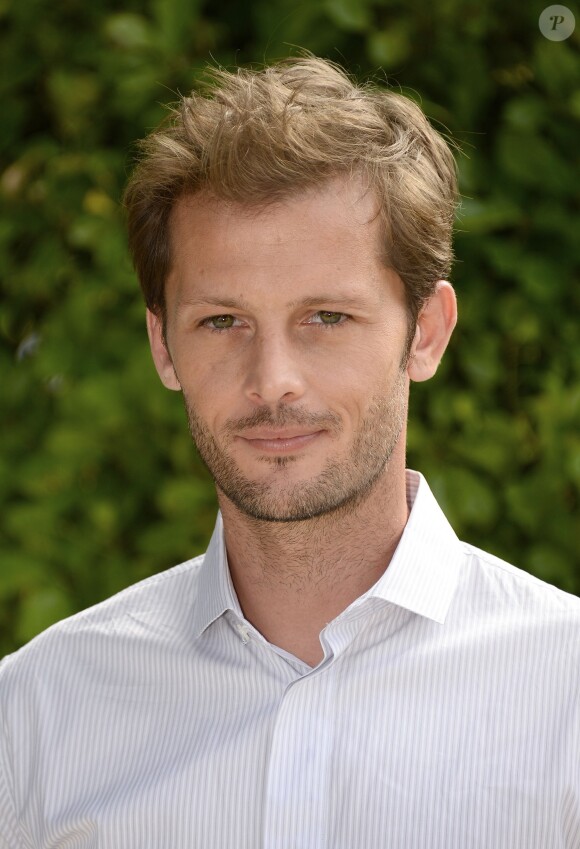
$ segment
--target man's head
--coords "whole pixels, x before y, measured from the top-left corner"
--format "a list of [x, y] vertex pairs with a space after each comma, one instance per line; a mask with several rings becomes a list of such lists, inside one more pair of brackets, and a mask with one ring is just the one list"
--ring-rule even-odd
[[146, 153], [127, 191], [131, 245], [148, 305], [148, 327], [155, 364], [165, 386], [183, 392], [193, 439], [217, 486], [220, 502], [262, 521], [299, 521], [327, 514], [343, 515], [380, 487], [389, 493], [388, 467], [402, 473], [409, 379], [425, 380], [435, 372], [456, 319], [452, 287], [440, 279], [450, 264], [449, 238], [455, 186], [451, 154], [415, 106], [402, 98], [358, 91], [337, 69], [319, 60], [299, 60], [256, 74], [221, 75], [221, 86], [212, 98], [186, 99], [174, 124], [145, 142]]
[[220, 199], [260, 207], [317, 186], [338, 175], [357, 175], [377, 199], [382, 257], [386, 266], [395, 270], [403, 281], [409, 318], [409, 345], [420, 309], [434, 291], [437, 280], [448, 278], [452, 259], [451, 232], [457, 191], [454, 160], [447, 145], [409, 98], [383, 89], [355, 85], [340, 68], [315, 56], [285, 60], [263, 70], [211, 71], [213, 83], [207, 91], [183, 97], [165, 125], [142, 142], [142, 157], [128, 185], [125, 198], [128, 214], [129, 244], [148, 308], [165, 322], [165, 284], [172, 261], [170, 230], [171, 214], [179, 198], [203, 191]]

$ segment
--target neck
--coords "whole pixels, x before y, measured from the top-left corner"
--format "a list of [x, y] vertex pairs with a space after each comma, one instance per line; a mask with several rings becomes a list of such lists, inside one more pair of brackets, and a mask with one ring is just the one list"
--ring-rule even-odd
[[408, 517], [405, 480], [404, 459], [393, 456], [367, 498], [355, 507], [350, 507], [304, 521], [287, 523], [259, 521], [243, 513], [218, 490], [218, 498], [224, 522], [225, 540], [231, 577], [244, 615], [268, 641], [286, 650], [313, 666], [322, 659], [323, 654], [319, 639], [320, 631], [356, 599], [376, 583], [387, 567], [401, 536]]

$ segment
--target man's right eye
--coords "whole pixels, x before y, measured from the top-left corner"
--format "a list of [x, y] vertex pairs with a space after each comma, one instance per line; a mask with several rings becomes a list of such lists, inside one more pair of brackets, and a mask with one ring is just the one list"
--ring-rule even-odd
[[213, 332], [218, 332], [229, 329], [234, 326], [236, 320], [234, 316], [227, 314], [222, 315], [212, 316], [201, 321], [199, 325], [205, 327]]

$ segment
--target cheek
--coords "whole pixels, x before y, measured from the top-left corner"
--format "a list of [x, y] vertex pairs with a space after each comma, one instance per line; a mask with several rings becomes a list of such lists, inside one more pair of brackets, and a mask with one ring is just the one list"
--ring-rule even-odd
[[363, 395], [365, 386], [370, 389], [378, 385], [388, 383], [400, 369], [401, 360], [404, 348], [405, 338], [393, 339], [394, 334], [389, 334], [376, 330], [371, 330], [363, 339], [357, 340], [346, 351], [341, 352], [340, 363], [335, 362], [334, 371], [339, 382], [347, 383]]
[[204, 395], [217, 389], [234, 380], [236, 371], [240, 368], [239, 358], [235, 357], [232, 353], [215, 350], [215, 346], [195, 344], [195, 339], [183, 339], [175, 346], [173, 360], [176, 372], [182, 384], [191, 393]]
[[214, 359], [198, 351], [180, 361], [179, 372], [183, 392], [188, 405], [218, 441], [221, 437], [225, 422], [242, 416], [249, 411], [245, 408], [242, 391], [244, 370], [239, 361], [233, 357]]

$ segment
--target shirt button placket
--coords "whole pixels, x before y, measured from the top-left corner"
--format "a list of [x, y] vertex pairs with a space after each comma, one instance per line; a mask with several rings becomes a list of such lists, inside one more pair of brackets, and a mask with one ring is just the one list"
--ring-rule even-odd
[[305, 676], [289, 686], [281, 702], [274, 727], [267, 775], [264, 824], [264, 849], [326, 849], [328, 842], [331, 763], [334, 731], [332, 717], [333, 676], [327, 668]]

